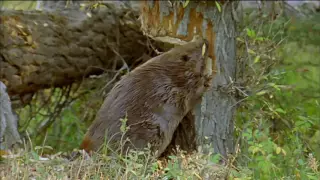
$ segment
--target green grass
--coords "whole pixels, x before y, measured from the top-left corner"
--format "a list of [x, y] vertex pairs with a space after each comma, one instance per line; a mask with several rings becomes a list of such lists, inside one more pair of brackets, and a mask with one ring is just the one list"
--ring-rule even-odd
[[63, 154], [59, 153], [40, 157], [37, 151], [26, 150], [16, 154], [15, 157], [8, 157], [0, 165], [0, 175], [3, 180], [20, 179], [106, 179], [137, 179], [141, 180], [154, 179], [199, 179], [206, 176], [212, 178], [221, 177], [226, 176], [227, 168], [222, 166], [216, 165], [211, 156], [200, 153], [195, 153], [191, 155], [186, 155], [179, 150], [177, 156], [170, 157], [168, 161], [160, 161], [155, 159], [147, 148], [146, 151], [134, 151], [127, 154], [126, 158], [119, 156], [107, 156], [103, 154], [95, 154], [89, 158], [86, 154], [82, 154], [75, 161], [69, 161]]

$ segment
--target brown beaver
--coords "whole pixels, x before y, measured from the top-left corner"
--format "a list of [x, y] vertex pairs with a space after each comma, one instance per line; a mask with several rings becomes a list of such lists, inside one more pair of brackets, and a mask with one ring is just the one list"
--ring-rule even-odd
[[157, 158], [164, 152], [171, 141], [174, 133], [177, 127], [182, 120], [194, 107], [196, 103], [200, 101], [203, 94], [209, 87], [212, 77], [211, 60], [208, 56], [208, 41], [202, 38], [196, 38], [196, 39], [183, 45], [173, 48], [169, 51], [151, 59], [121, 78], [111, 90], [105, 100], [97, 114], [95, 120], [89, 128], [80, 147], [88, 152], [98, 150], [104, 142], [108, 142], [109, 146], [115, 143], [119, 144], [122, 135], [120, 129], [121, 123], [120, 118], [127, 118], [126, 124], [129, 128], [124, 137], [128, 137], [131, 143], [125, 143], [123, 152], [132, 147], [140, 149], [145, 148], [149, 142], [153, 152], [157, 151]]

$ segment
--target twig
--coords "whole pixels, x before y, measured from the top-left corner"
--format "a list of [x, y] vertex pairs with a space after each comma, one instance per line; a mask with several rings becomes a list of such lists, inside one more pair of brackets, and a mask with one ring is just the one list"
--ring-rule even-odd
[[252, 66], [251, 64], [252, 60], [250, 55], [248, 51], [249, 48], [247, 40], [247, 36], [245, 36], [245, 42], [247, 54], [249, 61], [249, 63], [248, 63], [250, 67], [253, 71], [256, 76], [256, 71], [255, 70]]
[[124, 64], [117, 72], [113, 78], [103, 87], [100, 93], [103, 93], [106, 88], [115, 81], [117, 77], [118, 77], [122, 70], [126, 69], [126, 68]]
[[147, 42], [149, 46], [150, 44], [150, 46], [156, 53], [158, 55], [162, 54], [163, 52], [158, 51], [153, 45], [151, 42], [149, 37], [147, 37]]
[[109, 46], [112, 51], [120, 58], [123, 63], [123, 66], [127, 69], [128, 73], [130, 71], [129, 67], [126, 62], [123, 58], [114, 48]]
[[[68, 98], [69, 98], [72, 85], [71, 86], [67, 86], [67, 89], [65, 89], [63, 88], [60, 96], [59, 99], [58, 99], [53, 112], [50, 116], [50, 117], [46, 124], [43, 125], [37, 132], [37, 134], [44, 132], [47, 128], [48, 129], [58, 116], [62, 110], [68, 104]], [[61, 104], [62, 99], [65, 95], [65, 99]]]
[[236, 106], [236, 105], [242, 102], [248, 98], [250, 96], [246, 97], [238, 101], [229, 108], [232, 108]]
[[234, 86], [237, 90], [241, 92], [245, 97], [246, 97], [250, 96], [247, 94], [238, 87], [236, 86]]

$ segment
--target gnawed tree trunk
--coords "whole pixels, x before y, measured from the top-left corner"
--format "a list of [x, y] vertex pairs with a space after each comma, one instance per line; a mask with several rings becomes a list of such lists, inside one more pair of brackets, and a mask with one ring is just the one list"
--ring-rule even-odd
[[99, 74], [105, 70], [118, 68], [124, 65], [125, 60], [128, 66], [148, 51], [146, 37], [139, 31], [140, 25], [137, 19], [139, 10], [126, 5], [126, 2], [116, 2], [117, 7], [111, 3], [98, 11], [92, 11], [90, 15], [78, 8], [69, 9], [58, 11], [29, 11], [2, 11], [0, 18], [1, 23], [0, 40], [0, 80], [7, 85], [10, 96], [18, 94], [21, 95], [38, 91], [36, 90], [52, 87], [57, 87], [69, 84], [88, 75]]
[[[190, 41], [195, 34], [199, 34], [208, 40], [210, 45], [209, 55], [215, 63], [213, 68], [216, 73], [213, 83], [213, 87], [211, 91], [207, 92], [203, 98], [202, 103], [194, 110], [196, 113], [195, 127], [196, 131], [196, 146], [211, 144], [215, 152], [220, 154], [224, 157], [233, 152], [233, 116], [235, 109], [235, 98], [233, 94], [232, 84], [235, 80], [236, 61], [235, 52], [235, 26], [234, 13], [237, 2], [220, 2], [222, 9], [220, 13], [215, 1], [199, 2], [190, 0], [186, 7], [183, 7], [183, 3], [176, 1], [173, 4], [168, 1], [144, 1], [141, 5], [142, 10], [141, 19], [143, 31], [149, 36], [157, 40], [167, 42], [176, 43], [180, 44], [184, 41]], [[176, 131], [187, 132], [192, 131], [192, 125], [179, 127], [187, 129]], [[184, 137], [179, 135], [175, 134], [174, 140], [178, 137]], [[192, 121], [187, 121], [183, 120], [182, 123], [191, 123]], [[195, 146], [190, 146], [186, 148], [191, 148]]]

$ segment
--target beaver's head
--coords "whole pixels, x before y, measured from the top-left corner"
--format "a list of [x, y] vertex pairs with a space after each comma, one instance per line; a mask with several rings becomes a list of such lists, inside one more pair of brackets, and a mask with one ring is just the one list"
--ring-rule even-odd
[[195, 37], [192, 41], [187, 43], [184, 45], [179, 46], [173, 49], [170, 53], [171, 54], [175, 54], [176, 58], [176, 61], [180, 61], [185, 67], [190, 68], [191, 71], [196, 74], [207, 75], [211, 76], [212, 72], [212, 60], [208, 57], [209, 47], [209, 42], [205, 39], [198, 36], [195, 36]]
[[171, 79], [176, 86], [183, 88], [193, 89], [195, 87], [200, 87], [199, 84], [205, 84], [206, 78], [212, 76], [212, 60], [208, 57], [209, 45], [208, 40], [198, 37], [193, 40], [183, 45], [177, 46], [173, 48], [169, 51], [155, 58], [150, 62], [155, 69], [161, 69], [162, 73]]
[[[179, 96], [183, 99], [189, 101], [193, 99], [199, 99], [206, 90], [210, 87], [212, 74], [212, 65], [211, 58], [208, 57], [209, 51], [209, 44], [207, 40], [200, 37], [198, 37], [193, 40], [182, 45], [177, 46], [166, 52], [158, 56], [151, 59], [134, 70], [128, 75], [132, 81], [140, 83], [140, 86], [145, 89], [149, 86], [149, 91], [160, 91], [156, 94], [167, 93], [170, 91], [179, 91]], [[124, 83], [129, 85], [129, 82]]]

